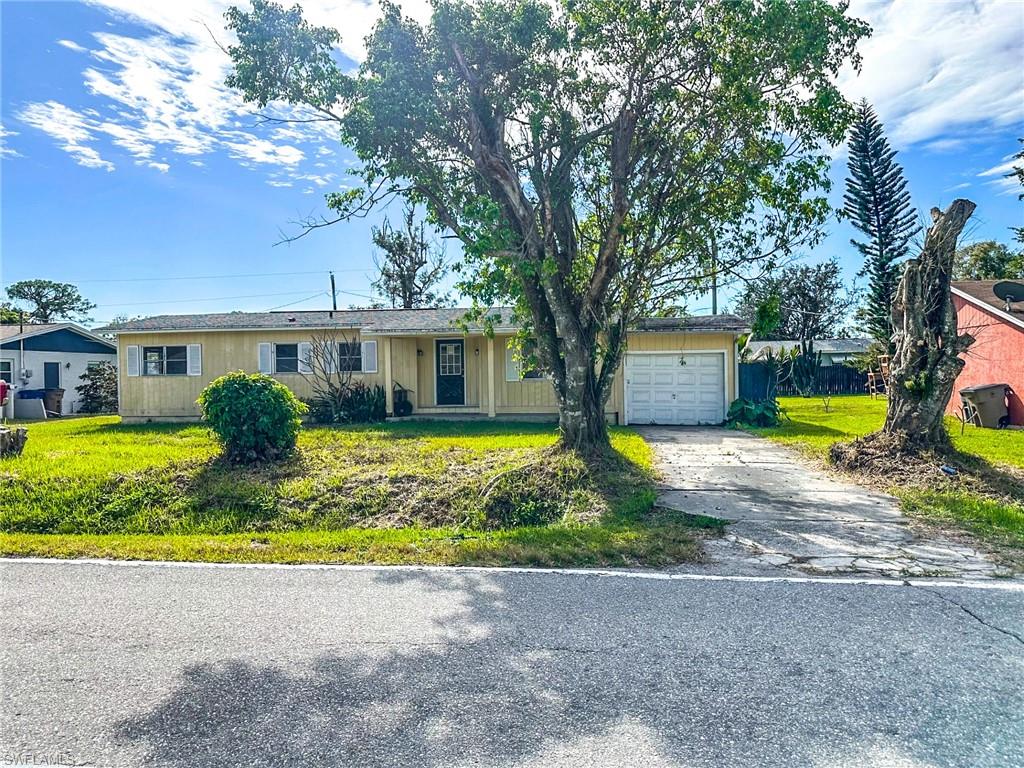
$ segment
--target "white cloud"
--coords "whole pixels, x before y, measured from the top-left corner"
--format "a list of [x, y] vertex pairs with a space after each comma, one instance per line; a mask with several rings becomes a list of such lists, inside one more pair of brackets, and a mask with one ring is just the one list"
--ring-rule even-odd
[[296, 147], [288, 145], [277, 145], [267, 140], [241, 134], [242, 141], [226, 142], [226, 146], [230, 149], [231, 156], [237, 158], [243, 158], [256, 163], [290, 166], [295, 166], [305, 157], [304, 153]]
[[845, 72], [840, 81], [843, 92], [851, 99], [866, 98], [875, 106], [894, 144], [900, 147], [943, 137], [951, 142], [950, 134], [971, 134], [981, 127], [1003, 127], [1024, 121], [1024, 68], [1024, 5], [1016, 0], [976, 0], [970, 3], [924, 2], [917, 0], [854, 0], [848, 13], [868, 21], [875, 31], [860, 47], [864, 59], [862, 73]]
[[82, 166], [113, 171], [115, 166], [102, 158], [94, 147], [87, 145], [95, 138], [84, 116], [80, 113], [52, 100], [44, 103], [31, 104], [16, 115], [21, 121], [46, 133], [54, 138], [60, 148], [67, 152]]
[[166, 163], [154, 162], [147, 163], [148, 167], [156, 169], [162, 173], [166, 173], [169, 169], [170, 165]]
[[272, 187], [291, 187], [293, 182], [270, 179], [265, 182]]
[[20, 157], [21, 155], [14, 149], [6, 146], [6, 141], [7, 137], [18, 135], [18, 132], [11, 131], [4, 128], [2, 124], [0, 124], [0, 157], [4, 156], [9, 157]]
[[988, 178], [986, 184], [1000, 190], [1001, 194], [1020, 193], [1020, 183], [1016, 177], [1010, 175], [1021, 162], [1011, 155], [1005, 157], [1003, 162], [978, 174], [978, 178]]
[[70, 40], [63, 39], [57, 41], [57, 44], [76, 52], [83, 53], [87, 51], [87, 49], [79, 44], [75, 42]]

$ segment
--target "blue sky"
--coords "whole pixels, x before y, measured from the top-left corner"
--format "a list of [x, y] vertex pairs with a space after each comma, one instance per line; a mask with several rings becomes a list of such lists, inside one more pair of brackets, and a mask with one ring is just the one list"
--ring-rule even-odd
[[[0, 2], [0, 118], [4, 141], [0, 172], [0, 282], [40, 277], [73, 282], [97, 305], [96, 322], [127, 314], [327, 307], [328, 269], [337, 273], [340, 306], [367, 302], [372, 271], [371, 218], [330, 227], [291, 245], [273, 246], [296, 219], [323, 211], [322, 194], [349, 185], [353, 157], [329, 135], [313, 129], [259, 127], [249, 108], [223, 86], [226, 58], [212, 43], [203, 22], [222, 35], [222, 0], [95, 0], [91, 2]], [[875, 104], [899, 153], [919, 212], [966, 195], [980, 206], [968, 238], [1010, 241], [1009, 227], [1024, 225], [1024, 208], [1004, 174], [1024, 127], [1024, 1], [932, 2], [928, 0], [853, 3], [852, 13], [870, 21], [876, 32], [863, 47], [864, 70], [844, 73], [840, 83], [849, 98], [866, 97]], [[359, 0], [321, 0], [303, 3], [313, 21], [342, 29], [342, 54], [354, 65], [362, 56], [361, 41], [377, 15], [376, 3]], [[851, 279], [858, 268], [848, 225], [832, 222], [828, 239], [806, 258], [811, 261], [839, 256]], [[841, 196], [846, 157], [838, 147], [833, 172], [836, 202]], [[410, 14], [426, 18], [426, 0], [403, 3]], [[705, 312], [710, 301], [698, 296], [689, 308]]]

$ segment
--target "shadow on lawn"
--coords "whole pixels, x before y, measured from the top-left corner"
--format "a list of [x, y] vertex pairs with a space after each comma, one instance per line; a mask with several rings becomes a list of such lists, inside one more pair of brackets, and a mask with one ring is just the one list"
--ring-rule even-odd
[[[887, 693], [893, 680], [912, 679], [927, 689], [949, 674], [932, 660], [932, 646], [955, 642], [947, 630], [921, 638], [894, 628], [895, 638], [854, 621], [830, 631], [827, 619], [811, 633], [796, 623], [765, 622], [756, 602], [777, 599], [761, 589], [736, 593], [724, 603], [731, 614], [754, 613], [753, 620], [721, 621], [722, 598], [711, 585], [666, 590], [659, 582], [560, 578], [556, 587], [536, 576], [405, 572], [373, 573], [371, 587], [390, 599], [371, 608], [339, 598], [336, 615], [322, 614], [308, 628], [308, 643], [254, 638], [252, 650], [222, 661], [189, 665], [181, 670], [174, 689], [154, 708], [116, 723], [110, 742], [141, 749], [144, 764], [164, 767], [333, 766], [582, 765], [689, 766], [753, 765], [908, 764], [934, 759], [935, 733], [956, 742], [989, 743], [994, 692], [976, 703], [977, 682], [966, 683], [958, 701], [944, 707]], [[895, 721], [913, 723], [907, 735], [895, 730]], [[889, 670], [884, 677], [864, 671]]]

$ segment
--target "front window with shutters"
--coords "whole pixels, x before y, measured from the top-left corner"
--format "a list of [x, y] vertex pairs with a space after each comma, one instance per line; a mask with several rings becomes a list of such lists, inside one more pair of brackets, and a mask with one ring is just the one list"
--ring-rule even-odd
[[274, 373], [299, 373], [299, 344], [274, 344]]
[[187, 346], [151, 346], [143, 347], [142, 354], [142, 374], [148, 376], [171, 375], [187, 375], [188, 359], [188, 351]]
[[347, 343], [343, 342], [338, 344], [339, 350], [338, 354], [339, 366], [339, 371], [358, 372], [362, 372], [362, 355], [361, 344], [358, 342], [353, 342]]

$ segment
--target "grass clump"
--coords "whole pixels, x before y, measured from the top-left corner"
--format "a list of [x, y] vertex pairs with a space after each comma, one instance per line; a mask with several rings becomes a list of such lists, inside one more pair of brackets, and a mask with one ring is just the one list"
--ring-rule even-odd
[[587, 465], [576, 455], [555, 450], [556, 432], [547, 425], [429, 422], [301, 429], [294, 454], [278, 462], [238, 465], [217, 460], [218, 444], [208, 429], [193, 426], [123, 425], [114, 417], [35, 423], [24, 456], [0, 463], [0, 551], [6, 554], [249, 561], [607, 565], [666, 564], [700, 557], [692, 526], [684, 517], [653, 510], [654, 494], [650, 449], [636, 433], [626, 429], [612, 429], [614, 454], [598, 465]]

